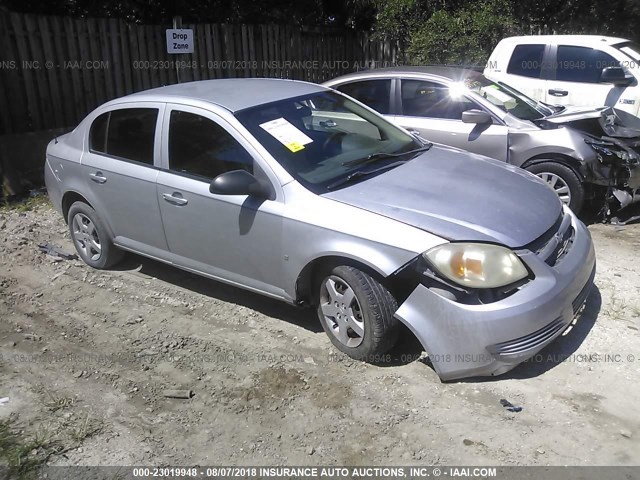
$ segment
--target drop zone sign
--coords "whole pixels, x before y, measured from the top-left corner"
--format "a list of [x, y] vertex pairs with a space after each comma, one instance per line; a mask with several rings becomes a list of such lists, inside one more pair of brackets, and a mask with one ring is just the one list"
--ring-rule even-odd
[[193, 36], [193, 29], [166, 29], [167, 53], [172, 54], [193, 53], [194, 49]]

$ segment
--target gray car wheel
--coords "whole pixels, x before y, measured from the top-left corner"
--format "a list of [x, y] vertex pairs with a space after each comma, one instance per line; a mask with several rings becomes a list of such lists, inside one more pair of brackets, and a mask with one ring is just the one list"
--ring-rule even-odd
[[93, 208], [82, 202], [75, 202], [68, 211], [68, 222], [70, 233], [76, 249], [79, 255], [85, 263], [94, 268], [101, 269], [107, 268], [115, 264], [123, 258], [123, 252], [113, 245], [101, 220]]
[[385, 353], [396, 344], [398, 333], [398, 321], [394, 316], [397, 306], [397, 302], [386, 288], [369, 275], [353, 267], [347, 266], [338, 266], [322, 279], [319, 285], [319, 294], [318, 315], [325, 331], [334, 345], [341, 351], [358, 360], [377, 361], [380, 355]]
[[567, 205], [572, 209], [574, 213], [579, 213], [583, 206], [585, 193], [583, 183], [576, 173], [569, 167], [563, 164], [556, 162], [551, 161], [538, 163], [525, 168], [539, 177], [549, 185], [555, 192], [563, 203]]

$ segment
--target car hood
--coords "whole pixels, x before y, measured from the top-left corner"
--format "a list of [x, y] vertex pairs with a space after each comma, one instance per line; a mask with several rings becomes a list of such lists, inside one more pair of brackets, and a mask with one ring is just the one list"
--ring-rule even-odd
[[449, 240], [498, 242], [513, 248], [527, 245], [542, 235], [554, 225], [562, 210], [561, 203], [556, 194], [543, 182], [535, 176], [523, 170], [495, 160], [435, 144], [431, 149], [407, 163], [361, 182], [323, 195], [325, 197], [394, 219], [432, 233]]
[[547, 128], [557, 126], [569, 126], [586, 132], [599, 137], [603, 135], [611, 137], [630, 139], [640, 137], [640, 119], [624, 111], [619, 110], [612, 107], [602, 107], [594, 109], [568, 108], [559, 113], [548, 116], [536, 122], [542, 128]]

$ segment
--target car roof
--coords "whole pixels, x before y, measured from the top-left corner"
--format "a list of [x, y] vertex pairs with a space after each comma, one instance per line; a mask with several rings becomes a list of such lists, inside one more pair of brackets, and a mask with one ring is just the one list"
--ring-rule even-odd
[[234, 79], [224, 79], [196, 81], [171, 85], [152, 89], [136, 93], [110, 101], [109, 105], [138, 101], [188, 103], [195, 101], [203, 101], [213, 103], [234, 112], [255, 106], [294, 97], [326, 91], [326, 87], [306, 82], [280, 79], [250, 78], [236, 78]]
[[477, 76], [483, 74], [481, 72], [467, 68], [461, 67], [435, 66], [401, 66], [385, 68], [366, 70], [345, 75], [324, 83], [328, 86], [337, 80], [341, 82], [346, 80], [377, 76], [383, 77], [386, 76], [419, 75], [428, 75], [454, 81], [460, 80], [469, 77]]
[[557, 43], [566, 42], [582, 46], [611, 45], [627, 42], [630, 40], [624, 38], [594, 35], [531, 35], [529, 36], [520, 36], [508, 37], [502, 40], [503, 42], [516, 43], [538, 43], [542, 42], [549, 43]]

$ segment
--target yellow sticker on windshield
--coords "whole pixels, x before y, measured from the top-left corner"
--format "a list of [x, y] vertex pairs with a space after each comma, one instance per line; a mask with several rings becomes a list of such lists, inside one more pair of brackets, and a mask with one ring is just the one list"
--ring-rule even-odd
[[297, 142], [290, 142], [284, 145], [290, 150], [290, 151], [295, 152], [299, 151], [305, 148], [304, 145], [301, 144]]

